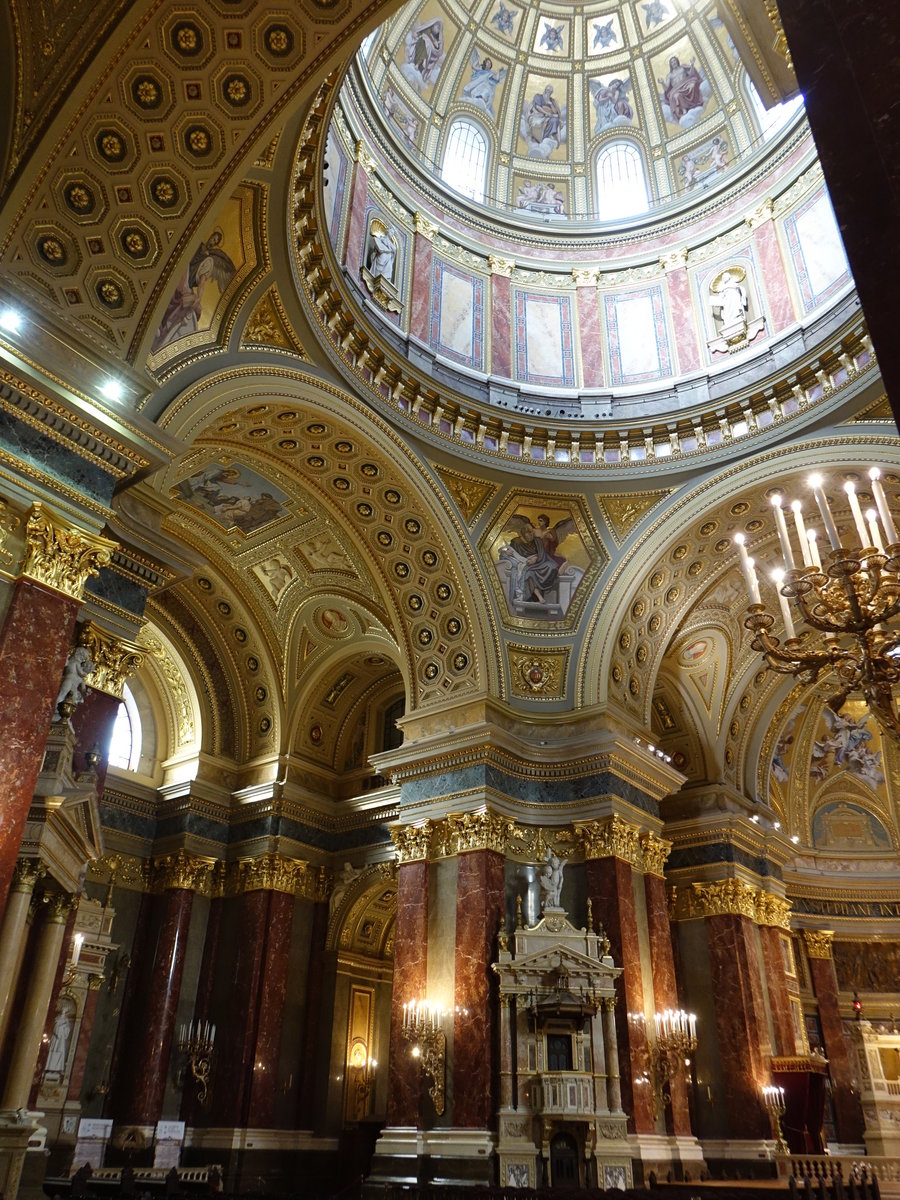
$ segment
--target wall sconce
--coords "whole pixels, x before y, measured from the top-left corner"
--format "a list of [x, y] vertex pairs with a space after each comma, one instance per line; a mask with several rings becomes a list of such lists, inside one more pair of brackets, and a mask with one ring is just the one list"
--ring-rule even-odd
[[178, 1047], [179, 1051], [186, 1056], [192, 1079], [197, 1086], [197, 1097], [200, 1103], [204, 1103], [207, 1097], [211, 1065], [211, 1059], [215, 1038], [216, 1027], [208, 1022], [202, 1024], [198, 1023], [196, 1029], [193, 1021], [188, 1025], [182, 1024], [179, 1034]]
[[445, 1104], [445, 1071], [446, 1039], [442, 1026], [448, 1010], [427, 1000], [406, 1002], [403, 1006], [402, 1034], [406, 1040], [412, 1042], [412, 1056], [418, 1060], [423, 1073], [432, 1078], [432, 1085], [429, 1091], [437, 1115], [443, 1115]]
[[357, 1040], [352, 1047], [348, 1063], [348, 1074], [354, 1097], [354, 1106], [357, 1119], [366, 1118], [369, 1110], [369, 1098], [374, 1087], [377, 1062], [375, 1058], [368, 1054], [365, 1043]]
[[776, 1153], [788, 1155], [790, 1151], [785, 1139], [782, 1124], [782, 1119], [786, 1108], [784, 1087], [769, 1085], [762, 1088], [765, 1105], [769, 1116], [773, 1135], [776, 1139]]
[[690, 1065], [690, 1056], [697, 1048], [697, 1017], [684, 1011], [668, 1009], [654, 1014], [655, 1034], [655, 1047], [651, 1047], [651, 1080], [653, 1087], [654, 1119], [658, 1118], [661, 1106], [671, 1106], [671, 1082]]

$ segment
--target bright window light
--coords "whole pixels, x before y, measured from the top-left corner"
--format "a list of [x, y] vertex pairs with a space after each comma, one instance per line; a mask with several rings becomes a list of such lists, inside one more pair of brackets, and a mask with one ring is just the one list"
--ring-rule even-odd
[[109, 765], [123, 770], [136, 771], [140, 760], [141, 744], [141, 725], [139, 713], [132, 693], [126, 684], [123, 691], [123, 701], [120, 703], [114, 725], [109, 754]]
[[441, 172], [442, 180], [456, 191], [479, 203], [484, 202], [487, 161], [487, 140], [476, 124], [466, 120], [455, 121], [450, 129]]
[[641, 215], [649, 210], [649, 199], [646, 178], [641, 154], [635, 145], [626, 141], [617, 141], [606, 147], [598, 156], [596, 166], [597, 190], [597, 214], [602, 221]]
[[16, 333], [20, 331], [22, 323], [22, 319], [21, 315], [17, 310], [10, 308], [0, 309], [0, 329], [10, 333]]
[[119, 381], [110, 379], [104, 382], [100, 390], [103, 397], [111, 401], [119, 401], [123, 398], [124, 392], [122, 385]]

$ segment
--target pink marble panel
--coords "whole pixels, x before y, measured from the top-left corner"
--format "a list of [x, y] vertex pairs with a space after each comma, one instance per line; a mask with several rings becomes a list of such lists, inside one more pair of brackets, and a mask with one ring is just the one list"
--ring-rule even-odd
[[818, 1006], [820, 1022], [833, 1090], [832, 1095], [839, 1142], [862, 1143], [864, 1128], [860, 1106], [853, 1089], [853, 1072], [847, 1043], [844, 1035], [839, 1003], [838, 987], [833, 959], [810, 958], [809, 963], [814, 992]]
[[[665, 880], [659, 876], [647, 874], [644, 879], [652, 976], [653, 997], [656, 1011], [680, 1008], [676, 979]], [[671, 1083], [671, 1105], [666, 1115], [667, 1125], [671, 1126], [670, 1132], [679, 1135], [691, 1135], [691, 1126], [685, 1073], [679, 1072]]]
[[511, 372], [511, 341], [512, 327], [510, 278], [497, 274], [492, 274], [491, 282], [491, 372], [496, 375], [509, 379]]
[[492, 851], [474, 851], [460, 856], [458, 866], [455, 961], [455, 1006], [468, 1011], [468, 1016], [455, 1018], [453, 1035], [453, 1126], [488, 1130], [495, 1106], [497, 1023], [499, 1019], [491, 994], [491, 964], [494, 959], [496, 935], [504, 918], [504, 863], [501, 855]]
[[777, 1055], [788, 1056], [796, 1053], [792, 1015], [783, 955], [780, 941], [781, 935], [778, 929], [770, 926], [764, 926], [759, 928], [759, 934], [774, 1037], [774, 1048]]
[[403, 1004], [407, 1001], [425, 997], [427, 974], [428, 866], [425, 861], [400, 864], [398, 872], [397, 916], [392, 1000], [387, 1115], [387, 1125], [394, 1127], [411, 1127], [419, 1124], [420, 1075], [418, 1066], [411, 1056], [409, 1044], [402, 1035]]
[[796, 320], [785, 267], [775, 230], [774, 221], [768, 220], [755, 228], [754, 236], [773, 326], [769, 334], [777, 333]]
[[350, 206], [350, 218], [347, 237], [344, 263], [355, 278], [359, 280], [359, 268], [362, 262], [365, 232], [365, 216], [367, 199], [368, 181], [367, 174], [358, 163], [355, 169]]
[[698, 370], [701, 364], [697, 333], [693, 318], [694, 301], [691, 292], [687, 271], [683, 266], [668, 272], [666, 278], [669, 296], [669, 302], [674, 332], [674, 338], [679, 370], [683, 372]]
[[582, 287], [576, 291], [583, 380], [584, 387], [604, 387], [603, 347], [598, 296], [595, 288]]
[[[205, 933], [201, 965], [194, 1008], [194, 1020], [199, 1023], [204, 1023], [208, 1020], [212, 1020], [211, 1007], [216, 973], [224, 900], [220, 895], [210, 901]], [[191, 1125], [202, 1124], [204, 1110], [197, 1097], [196, 1088], [184, 1088], [182, 1094], [181, 1118]]]
[[0, 745], [0, 776], [3, 780], [3, 802], [0, 806], [0, 913], [4, 910], [38, 774], [79, 607], [77, 602], [23, 577], [15, 582], [12, 598], [0, 634], [0, 726], [4, 730]]
[[425, 344], [429, 344], [429, 318], [431, 303], [432, 271], [432, 245], [428, 238], [417, 232], [414, 244], [414, 264], [412, 290], [412, 298], [410, 308], [410, 333]]
[[268, 916], [265, 934], [265, 948], [262, 966], [261, 998], [256, 1036], [249, 1110], [247, 1125], [256, 1128], [268, 1128], [274, 1125], [276, 1086], [278, 1082], [279, 1055], [288, 982], [288, 965], [292, 926], [294, 898], [281, 892], [268, 892]]
[[636, 1082], [649, 1076], [650, 1060], [644, 1011], [644, 999], [639, 938], [630, 864], [615, 858], [605, 858], [586, 862], [587, 887], [594, 914], [601, 914], [615, 963], [624, 969], [617, 988], [616, 1021], [623, 1109], [633, 1117], [634, 1133], [654, 1133], [655, 1127], [649, 1086]]

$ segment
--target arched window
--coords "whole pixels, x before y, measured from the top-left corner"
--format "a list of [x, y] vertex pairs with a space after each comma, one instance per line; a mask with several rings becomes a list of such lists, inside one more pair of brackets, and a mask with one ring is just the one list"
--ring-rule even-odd
[[790, 100], [776, 105], [767, 110], [754, 84], [747, 78], [746, 83], [746, 89], [749, 95], [753, 110], [759, 124], [763, 141], [768, 141], [785, 128], [804, 103], [803, 95], [799, 94]]
[[484, 202], [487, 165], [487, 141], [485, 135], [476, 124], [468, 120], [460, 119], [452, 124], [448, 136], [441, 173], [441, 180], [456, 191], [480, 203]]
[[141, 746], [141, 722], [134, 696], [126, 684], [123, 690], [123, 700], [119, 706], [113, 729], [109, 752], [109, 765], [124, 770], [136, 771], [140, 760]]
[[601, 220], [624, 218], [645, 213], [649, 208], [649, 196], [641, 153], [635, 145], [628, 141], [615, 141], [604, 148], [598, 156], [596, 164], [597, 196], [597, 212]]

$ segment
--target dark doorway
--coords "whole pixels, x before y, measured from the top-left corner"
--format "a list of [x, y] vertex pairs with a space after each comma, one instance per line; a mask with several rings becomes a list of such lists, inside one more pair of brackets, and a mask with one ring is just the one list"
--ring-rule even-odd
[[571, 1071], [573, 1067], [572, 1040], [571, 1035], [547, 1034], [547, 1069], [552, 1072], [563, 1071]]
[[578, 1148], [575, 1140], [570, 1134], [560, 1133], [553, 1138], [550, 1145], [550, 1159], [551, 1183], [554, 1188], [565, 1188], [574, 1189], [579, 1187], [579, 1175]]

